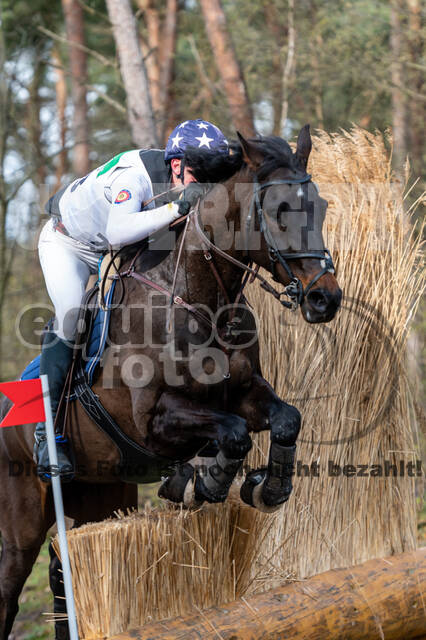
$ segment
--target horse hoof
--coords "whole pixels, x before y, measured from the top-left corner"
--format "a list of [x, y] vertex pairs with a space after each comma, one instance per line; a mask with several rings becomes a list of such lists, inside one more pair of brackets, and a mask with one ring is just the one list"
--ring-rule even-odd
[[211, 492], [205, 485], [202, 476], [197, 475], [195, 482], [195, 499], [201, 503], [205, 501], [211, 504], [220, 503], [224, 502], [228, 495], [229, 487], [224, 488], [221, 492], [215, 493]]
[[291, 478], [273, 478], [269, 477], [266, 482], [263, 483], [262, 490], [262, 500], [265, 505], [272, 506], [280, 505], [286, 502], [289, 498], [292, 491], [292, 485]]
[[201, 503], [195, 499], [194, 480], [195, 468], [189, 463], [187, 463], [179, 466], [174, 475], [167, 477], [163, 482], [158, 491], [158, 495], [160, 498], [168, 500], [174, 503], [178, 503], [183, 504], [187, 508], [200, 506]]
[[262, 492], [267, 472], [266, 468], [260, 469], [248, 473], [240, 490], [240, 496], [242, 501], [250, 506], [255, 508], [265, 513], [273, 513], [280, 509], [281, 504], [272, 505], [268, 505], [263, 501]]

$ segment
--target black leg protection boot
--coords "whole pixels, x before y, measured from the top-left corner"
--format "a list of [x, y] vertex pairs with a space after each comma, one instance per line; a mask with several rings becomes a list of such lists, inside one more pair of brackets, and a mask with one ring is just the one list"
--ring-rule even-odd
[[[68, 371], [72, 361], [73, 348], [65, 341], [61, 339], [52, 331], [47, 331], [44, 337], [40, 361], [40, 374], [47, 374], [48, 379], [53, 420], [56, 414]], [[37, 423], [35, 434], [34, 459], [37, 465], [37, 473], [43, 481], [50, 482], [51, 478], [45, 423]], [[58, 470], [55, 469], [55, 473], [59, 473], [63, 481], [71, 481], [74, 476], [74, 466], [69, 456], [68, 440], [58, 433], [56, 439], [58, 463]]]

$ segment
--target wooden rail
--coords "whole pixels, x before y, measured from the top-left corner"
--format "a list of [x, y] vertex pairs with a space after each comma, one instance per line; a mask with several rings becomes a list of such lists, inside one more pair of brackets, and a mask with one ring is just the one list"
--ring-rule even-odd
[[375, 559], [351, 568], [331, 570], [300, 582], [295, 582], [262, 594], [241, 599], [191, 615], [148, 624], [143, 628], [116, 635], [112, 640], [321, 640], [403, 640], [426, 638], [426, 548], [381, 559]]

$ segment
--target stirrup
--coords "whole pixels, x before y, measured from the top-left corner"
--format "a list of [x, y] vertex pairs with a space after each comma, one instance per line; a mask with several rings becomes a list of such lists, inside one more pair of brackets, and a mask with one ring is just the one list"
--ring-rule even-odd
[[[49, 483], [52, 479], [52, 473], [59, 476], [62, 482], [69, 482], [73, 480], [75, 476], [75, 467], [72, 461], [70, 450], [66, 448], [69, 443], [67, 438], [61, 434], [55, 434], [55, 439], [59, 447], [58, 454], [58, 465], [51, 465], [48, 456], [48, 451], [46, 443], [47, 439], [46, 435], [37, 435], [34, 450], [34, 461], [36, 465], [38, 477], [44, 482]], [[44, 451], [45, 459], [49, 460], [49, 464], [42, 464], [40, 457], [39, 447], [42, 442], [45, 447]]]

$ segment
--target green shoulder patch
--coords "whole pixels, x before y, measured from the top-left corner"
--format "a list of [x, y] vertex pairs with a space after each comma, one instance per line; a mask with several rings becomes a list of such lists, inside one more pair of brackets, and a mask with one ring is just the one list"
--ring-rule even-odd
[[115, 156], [109, 161], [104, 165], [102, 166], [98, 172], [96, 177], [99, 177], [107, 172], [117, 164], [122, 156], [129, 151], [125, 151], [120, 153]]

